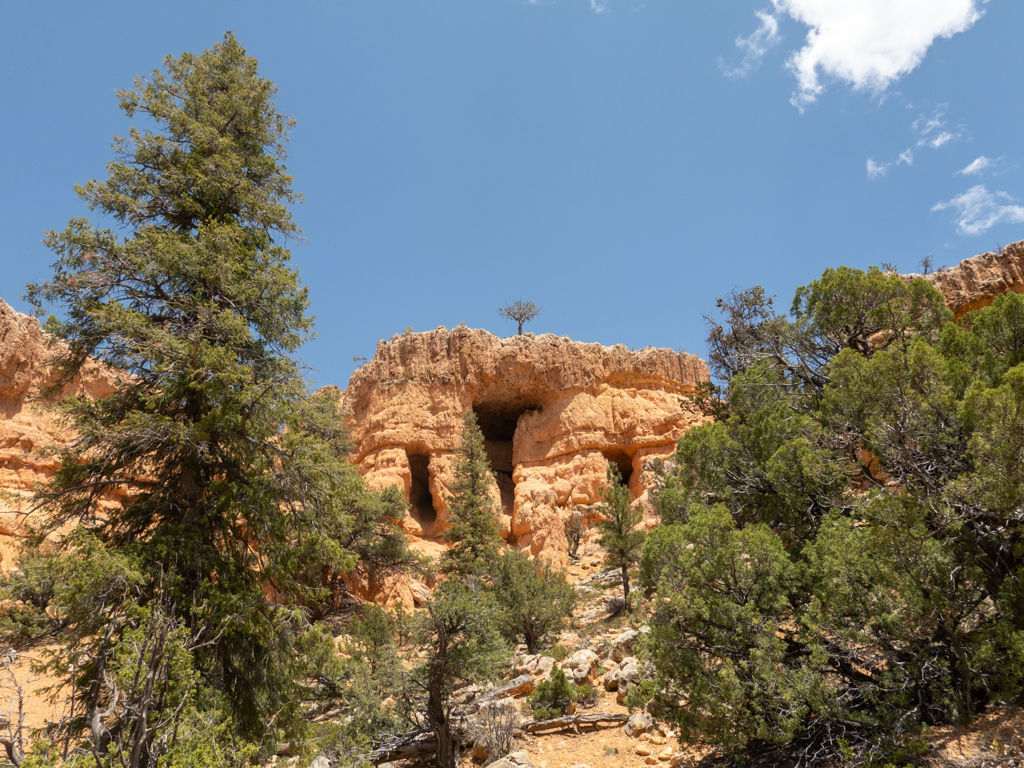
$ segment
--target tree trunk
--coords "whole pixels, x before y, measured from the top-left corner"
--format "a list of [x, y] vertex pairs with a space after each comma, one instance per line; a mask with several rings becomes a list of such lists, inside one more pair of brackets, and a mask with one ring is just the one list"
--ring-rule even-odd
[[457, 757], [456, 746], [453, 738], [445, 709], [439, 681], [432, 681], [428, 691], [427, 715], [432, 729], [437, 738], [435, 753], [438, 768], [457, 768]]
[[538, 639], [530, 628], [526, 628], [524, 632], [524, 638], [528, 654], [533, 655], [537, 654], [539, 650], [539, 644]]
[[630, 609], [628, 599], [630, 590], [629, 585], [628, 564], [624, 564], [621, 568], [623, 589], [624, 607], [625, 612], [629, 613]]

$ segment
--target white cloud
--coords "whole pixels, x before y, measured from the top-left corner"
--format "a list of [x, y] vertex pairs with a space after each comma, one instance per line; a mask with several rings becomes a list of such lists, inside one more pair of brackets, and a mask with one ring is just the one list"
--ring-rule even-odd
[[884, 177], [892, 163], [878, 164], [872, 159], [869, 158], [866, 165], [867, 173], [869, 179], [874, 179], [880, 177]]
[[595, 13], [599, 14], [603, 13], [607, 11], [607, 3], [601, 2], [598, 0], [590, 0], [590, 9]]
[[977, 185], [946, 202], [940, 202], [933, 207], [932, 211], [952, 209], [956, 210], [957, 232], [962, 235], [974, 235], [981, 234], [999, 222], [1016, 223], [1024, 223], [1024, 206], [1012, 204], [1013, 198], [1004, 191], [989, 192], [984, 185]]
[[758, 68], [765, 54], [780, 41], [778, 18], [766, 11], [756, 11], [756, 15], [760, 21], [760, 27], [747, 37], [737, 37], [735, 41], [736, 46], [744, 52], [744, 57], [741, 63], [734, 67], [726, 67], [720, 59], [719, 67], [727, 77], [745, 77]]
[[917, 147], [928, 146], [936, 149], [951, 141], [961, 138], [963, 130], [959, 130], [955, 133], [945, 130], [947, 123], [943, 120], [948, 104], [941, 104], [936, 109], [931, 117], [927, 118], [923, 115], [913, 122], [911, 127], [918, 134]]
[[775, 9], [810, 27], [804, 47], [792, 55], [787, 64], [798, 80], [798, 88], [790, 102], [802, 111], [823, 93], [822, 74], [849, 82], [857, 90], [870, 90], [880, 94], [891, 84], [917, 67], [936, 38], [950, 37], [971, 27], [982, 15], [981, 6], [988, 0], [772, 0]]
[[867, 175], [869, 179], [874, 179], [885, 176], [890, 168], [905, 163], [909, 166], [913, 164], [913, 154], [910, 148], [901, 153], [896, 161], [885, 163], [876, 163], [873, 159], [869, 158], [866, 164]]
[[982, 171], [992, 166], [992, 161], [984, 155], [977, 158], [964, 168], [957, 172], [958, 174], [965, 175], [980, 175]]

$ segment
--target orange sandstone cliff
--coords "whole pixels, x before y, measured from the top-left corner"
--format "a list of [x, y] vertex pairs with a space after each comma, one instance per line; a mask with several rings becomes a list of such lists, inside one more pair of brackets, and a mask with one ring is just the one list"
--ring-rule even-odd
[[[57, 466], [55, 458], [43, 456], [43, 449], [72, 439], [70, 433], [63, 429], [54, 415], [42, 407], [39, 399], [41, 389], [52, 382], [52, 373], [47, 364], [49, 354], [38, 319], [16, 312], [0, 298], [0, 553], [10, 545], [9, 537], [20, 535], [23, 531], [31, 489], [52, 475]], [[97, 365], [89, 363], [82, 375], [69, 386], [68, 392], [92, 396], [101, 396], [113, 391], [114, 379]], [[5, 558], [4, 565], [9, 565], [9, 558]]]
[[[929, 274], [924, 277], [943, 293], [946, 303], [958, 319], [971, 310], [981, 309], [991, 305], [995, 296], [1006, 293], [1024, 293], [1024, 240], [1007, 245], [1000, 253], [989, 252], [963, 260], [956, 266]], [[917, 273], [904, 276], [910, 278], [920, 277]]]
[[447, 526], [447, 499], [462, 413], [471, 408], [478, 418], [496, 481], [493, 494], [501, 503], [504, 536], [519, 549], [562, 565], [567, 561], [563, 522], [577, 506], [598, 503], [610, 461], [617, 465], [636, 499], [644, 492], [642, 473], [649, 458], [669, 456], [681, 434], [703, 418], [682, 399], [709, 377], [707, 366], [697, 356], [665, 349], [628, 350], [623, 346], [605, 347], [547, 334], [500, 338], [482, 330], [462, 327], [399, 335], [379, 343], [375, 356], [352, 376], [343, 400], [356, 450], [354, 460], [371, 487], [400, 486], [411, 506], [401, 525], [409, 532], [420, 537], [436, 537]]

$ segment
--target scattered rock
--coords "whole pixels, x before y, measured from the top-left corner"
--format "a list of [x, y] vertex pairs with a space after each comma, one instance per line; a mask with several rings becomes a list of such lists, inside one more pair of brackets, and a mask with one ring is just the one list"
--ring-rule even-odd
[[418, 607], [426, 604], [430, 599], [433, 591], [424, 583], [417, 581], [412, 581], [409, 586], [412, 597], [413, 597], [414, 605]]
[[327, 757], [323, 755], [317, 757], [310, 763], [309, 768], [331, 768], [331, 764]]
[[[650, 730], [653, 726], [653, 719], [649, 713], [636, 713], [631, 715], [624, 728], [626, 736], [636, 738]], [[651, 754], [651, 750], [645, 754]]]
[[634, 685], [640, 681], [640, 670], [638, 660], [634, 657], [625, 657], [617, 667], [607, 672], [604, 677], [604, 686], [607, 691], [628, 691], [629, 686]]
[[650, 756], [653, 752], [652, 748], [648, 745], [643, 743], [638, 743], [635, 748], [635, 754], [642, 756]]
[[634, 647], [635, 641], [639, 634], [637, 630], [626, 629], [613, 639], [612, 643], [613, 647], [612, 658], [615, 662], [620, 662], [631, 654]]
[[573, 654], [559, 665], [569, 679], [578, 685], [592, 682], [599, 662], [597, 654], [588, 649], [582, 649]]
[[554, 665], [554, 660], [552, 657], [539, 654], [537, 655], [530, 655], [521, 657], [514, 668], [515, 675], [529, 675], [535, 678], [547, 679], [550, 675], [550, 672]]

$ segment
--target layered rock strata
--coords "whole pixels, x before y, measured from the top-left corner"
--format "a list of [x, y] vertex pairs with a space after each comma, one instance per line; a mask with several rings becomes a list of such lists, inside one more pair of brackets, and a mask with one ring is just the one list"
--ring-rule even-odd
[[344, 399], [359, 469], [371, 487], [400, 486], [410, 503], [410, 511], [401, 524], [408, 532], [421, 537], [435, 537], [447, 527], [447, 503], [462, 412], [471, 408], [478, 418], [496, 480], [492, 493], [501, 504], [504, 536], [520, 549], [564, 565], [567, 547], [562, 524], [575, 507], [597, 503], [609, 463], [616, 463], [636, 499], [645, 491], [643, 471], [650, 458], [670, 456], [680, 435], [703, 419], [685, 400], [708, 375], [706, 364], [694, 355], [663, 349], [627, 350], [624, 346], [606, 347], [549, 335], [500, 338], [484, 331], [461, 327], [399, 336], [380, 342], [374, 358], [353, 374]]

